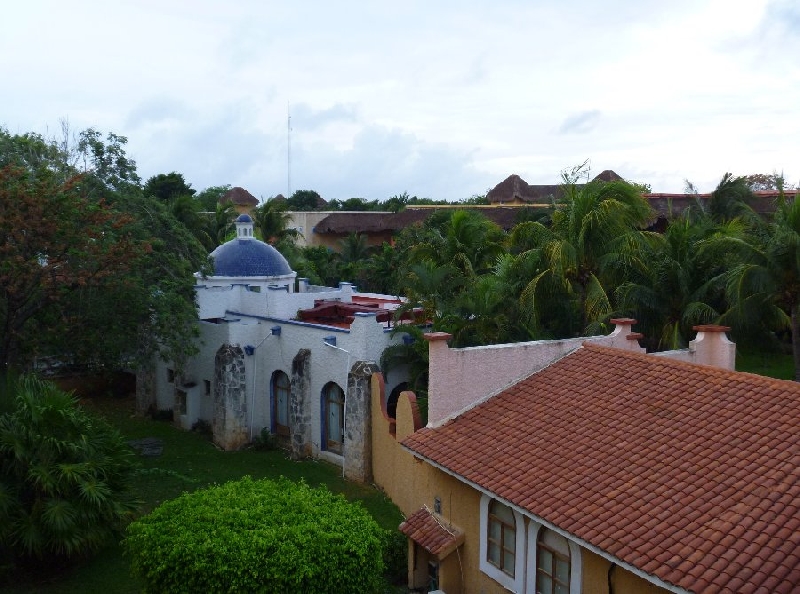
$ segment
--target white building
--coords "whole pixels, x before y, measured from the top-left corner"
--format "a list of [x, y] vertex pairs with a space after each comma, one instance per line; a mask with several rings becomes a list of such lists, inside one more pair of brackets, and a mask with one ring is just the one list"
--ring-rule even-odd
[[[197, 354], [182, 363], [156, 361], [149, 373], [141, 374], [137, 383], [137, 406], [140, 412], [171, 409], [176, 423], [189, 430], [200, 420], [211, 424], [214, 442], [224, 449], [238, 449], [267, 428], [288, 446], [295, 457], [315, 456], [343, 466], [346, 476], [364, 481], [370, 478], [369, 424], [370, 380], [385, 347], [400, 340], [399, 336], [392, 337], [389, 318], [401, 301], [391, 296], [359, 293], [347, 282], [336, 288], [309, 286], [306, 279], [297, 279], [285, 258], [273, 247], [254, 238], [252, 218], [243, 213], [236, 221], [237, 237], [213, 250], [214, 276], [198, 277], [196, 291], [200, 333]], [[404, 387], [404, 374], [399, 370], [388, 374], [387, 389]]]

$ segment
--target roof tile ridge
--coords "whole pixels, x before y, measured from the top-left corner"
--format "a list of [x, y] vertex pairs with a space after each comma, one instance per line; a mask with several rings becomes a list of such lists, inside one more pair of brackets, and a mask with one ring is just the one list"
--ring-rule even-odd
[[669, 351], [640, 353], [588, 340], [581, 345], [591, 350], [610, 350], [627, 357], [645, 361], [657, 361], [678, 368], [690, 367], [694, 369], [700, 369], [711, 375], [725, 377], [735, 380], [737, 376], [745, 375], [756, 381], [774, 386], [794, 387], [800, 391], [800, 384], [791, 380], [786, 380], [744, 371], [726, 369], [710, 365], [685, 361], [661, 355], [661, 353]]

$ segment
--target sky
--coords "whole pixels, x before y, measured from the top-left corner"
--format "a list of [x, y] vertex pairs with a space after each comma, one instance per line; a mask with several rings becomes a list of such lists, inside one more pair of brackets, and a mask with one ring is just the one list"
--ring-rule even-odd
[[357, 197], [382, 200], [406, 192], [412, 196], [457, 200], [484, 193], [513, 173], [532, 184], [558, 184], [562, 172], [585, 162], [593, 175], [610, 168], [629, 181], [650, 184], [653, 192], [682, 192], [688, 179], [700, 191], [711, 191], [724, 174], [783, 173], [790, 185], [800, 183], [800, 4], [794, 0], [483, 0], [328, 1], [318, 0], [75, 0], [6, 2], [0, 22], [0, 125], [13, 135], [34, 132], [60, 139], [64, 121], [74, 134], [89, 127], [127, 137], [127, 154], [135, 160], [143, 180], [160, 173], [179, 172], [197, 191], [217, 185], [241, 186], [260, 199], [311, 188], [329, 200]]

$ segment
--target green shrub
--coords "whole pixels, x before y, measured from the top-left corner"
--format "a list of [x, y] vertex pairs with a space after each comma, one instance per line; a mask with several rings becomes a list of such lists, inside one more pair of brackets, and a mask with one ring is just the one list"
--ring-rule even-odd
[[91, 415], [79, 406], [76, 399], [51, 383], [27, 375], [17, 381], [13, 410], [0, 416], [0, 564], [10, 568], [16, 563], [34, 559], [65, 560], [90, 553], [119, 536], [137, 507], [129, 489], [135, 462], [133, 453], [118, 432], [102, 420]]
[[245, 479], [185, 494], [161, 505], [152, 512], [129, 525], [123, 547], [131, 562], [132, 572], [144, 582], [146, 592], [276, 592], [343, 593], [379, 591], [382, 584], [384, 535], [382, 530], [364, 508], [322, 488], [314, 488], [282, 478], [276, 481]]
[[408, 567], [408, 541], [406, 536], [397, 529], [391, 530], [384, 530], [384, 552], [383, 557], [386, 577], [391, 583], [396, 584], [406, 583], [408, 577], [407, 573]]
[[258, 451], [272, 451], [278, 449], [279, 446], [277, 438], [274, 434], [269, 431], [270, 428], [264, 427], [260, 432], [252, 441], [251, 447]]

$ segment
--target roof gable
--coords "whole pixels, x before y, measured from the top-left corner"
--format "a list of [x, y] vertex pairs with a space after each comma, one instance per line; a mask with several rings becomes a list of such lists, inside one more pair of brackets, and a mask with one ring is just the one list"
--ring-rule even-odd
[[579, 540], [661, 580], [696, 592], [738, 592], [744, 583], [776, 592], [791, 592], [800, 581], [800, 385], [793, 383], [588, 344], [436, 429], [422, 429], [405, 439], [403, 445], [453, 474], [574, 535]]

